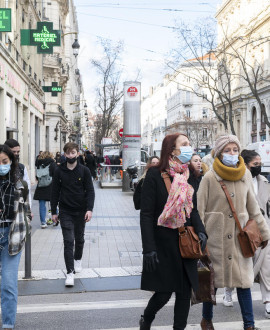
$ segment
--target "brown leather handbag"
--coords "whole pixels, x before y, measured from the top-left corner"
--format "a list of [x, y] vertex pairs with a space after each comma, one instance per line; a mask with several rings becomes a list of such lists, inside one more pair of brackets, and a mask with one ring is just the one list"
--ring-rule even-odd
[[[197, 259], [209, 254], [206, 246], [204, 253], [203, 251], [202, 253], [201, 247], [200, 240], [194, 229], [194, 227], [190, 226], [183, 226], [179, 228], [178, 227], [179, 235], [179, 247], [182, 258]], [[162, 176], [168, 192], [169, 194], [171, 186], [171, 181], [169, 175], [166, 173], [161, 173]]]
[[227, 189], [227, 187], [223, 181], [219, 181], [222, 188], [223, 189], [228, 201], [238, 228], [239, 229], [238, 238], [240, 246], [242, 253], [245, 258], [249, 258], [254, 256], [256, 251], [262, 244], [263, 240], [259, 229], [257, 224], [255, 220], [253, 219], [248, 220], [248, 221], [245, 227], [243, 229], [241, 226], [238, 218], [231, 198]]

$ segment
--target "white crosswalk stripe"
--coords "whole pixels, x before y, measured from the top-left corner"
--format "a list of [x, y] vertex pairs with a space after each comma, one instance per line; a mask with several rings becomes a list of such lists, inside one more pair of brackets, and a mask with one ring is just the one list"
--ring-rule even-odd
[[[83, 302], [61, 303], [52, 303], [48, 305], [42, 304], [27, 304], [18, 306], [18, 313], [41, 313], [57, 311], [70, 311], [91, 310], [114, 309], [137, 308], [143, 308], [147, 305], [148, 301], [147, 299], [134, 299], [130, 300], [119, 300], [109, 301], [87, 302]], [[261, 300], [261, 293], [257, 291], [252, 293], [253, 301]], [[217, 295], [217, 303], [222, 303], [223, 295]], [[172, 298], [167, 304], [166, 306], [174, 306], [174, 299]], [[233, 295], [233, 300], [237, 301], [236, 295]]]

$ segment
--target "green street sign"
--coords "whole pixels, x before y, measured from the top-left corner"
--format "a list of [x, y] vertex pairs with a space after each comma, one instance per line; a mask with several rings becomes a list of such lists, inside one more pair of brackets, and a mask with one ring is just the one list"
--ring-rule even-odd
[[12, 20], [11, 9], [9, 8], [0, 8], [0, 32], [11, 32], [12, 30]]
[[44, 92], [51, 92], [51, 96], [55, 97], [57, 96], [59, 95], [57, 94], [62, 92], [62, 86], [58, 86], [58, 83], [56, 82], [52, 82], [52, 86], [44, 86], [42, 87]]
[[37, 22], [37, 30], [31, 29], [21, 29], [21, 45], [37, 46], [37, 54], [53, 54], [53, 46], [61, 46], [61, 30], [53, 30], [53, 22]]

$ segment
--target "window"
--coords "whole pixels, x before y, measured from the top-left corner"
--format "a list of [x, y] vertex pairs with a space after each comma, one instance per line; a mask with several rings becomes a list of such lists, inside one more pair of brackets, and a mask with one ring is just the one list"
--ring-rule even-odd
[[0, 41], [2, 41], [2, 32], [0, 32]]
[[[263, 113], [263, 109], [261, 112], [261, 123], [265, 123], [265, 117]], [[264, 103], [262, 106], [265, 112], [265, 108]]]
[[207, 128], [203, 128], [203, 133], [202, 131], [203, 135], [203, 138], [207, 138]]
[[25, 61], [23, 59], [23, 70], [26, 71], [26, 67], [27, 65]]
[[204, 108], [203, 108], [202, 112], [203, 118], [207, 118], [208, 113], [208, 109]]
[[34, 73], [34, 80], [37, 81], [37, 75], [38, 74]]
[[252, 125], [257, 125], [257, 116], [256, 109], [254, 106], [252, 109]]
[[25, 13], [23, 9], [22, 11], [22, 20], [23, 24], [25, 20]]
[[12, 44], [10, 39], [8, 39], [8, 51], [11, 52], [11, 44]]
[[186, 110], [186, 114], [187, 118], [190, 118], [190, 110]]
[[19, 53], [16, 49], [16, 60], [18, 63], [19, 59]]
[[39, 80], [39, 86], [41, 86], [41, 80]]
[[29, 64], [29, 74], [31, 77], [32, 73], [32, 68]]

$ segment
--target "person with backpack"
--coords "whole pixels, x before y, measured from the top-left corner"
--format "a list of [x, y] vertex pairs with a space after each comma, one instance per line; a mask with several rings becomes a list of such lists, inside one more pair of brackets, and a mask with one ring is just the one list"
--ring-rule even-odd
[[1, 273], [1, 307], [2, 329], [13, 329], [15, 325], [16, 317], [18, 294], [18, 271], [22, 250], [28, 233], [31, 229], [30, 220], [31, 222], [31, 211], [29, 203], [29, 192], [27, 183], [17, 177], [18, 164], [14, 154], [10, 148], [5, 144], [0, 145], [0, 259], [2, 268]]
[[[64, 150], [66, 161], [56, 168], [53, 178], [51, 197], [51, 201], [52, 221], [57, 222], [59, 217], [64, 243], [64, 256], [67, 272], [65, 284], [68, 288], [74, 286], [74, 274], [79, 273], [82, 269], [82, 260], [84, 241], [85, 223], [90, 221], [92, 217], [92, 213], [94, 205], [95, 194], [90, 171], [86, 166], [81, 165], [78, 160], [79, 152], [79, 148], [76, 143], [70, 142], [64, 145]], [[59, 204], [59, 216], [55, 213]], [[75, 241], [75, 252], [74, 249], [74, 239]]]
[[32, 204], [31, 189], [31, 183], [29, 177], [28, 172], [24, 164], [20, 163], [20, 145], [18, 141], [14, 139], [9, 139], [5, 141], [5, 145], [6, 145], [10, 148], [14, 155], [18, 163], [17, 172], [17, 174], [18, 178], [26, 182], [28, 186], [29, 194], [29, 202], [30, 208]]
[[36, 176], [38, 182], [36, 188], [34, 195], [34, 200], [39, 200], [39, 210], [40, 214], [41, 228], [44, 229], [47, 227], [46, 218], [46, 212], [47, 214], [46, 205], [46, 201], [50, 201], [52, 184], [52, 179], [54, 171], [57, 165], [54, 160], [54, 156], [48, 151], [41, 152], [42, 153], [37, 161], [37, 165]]

